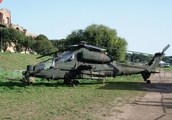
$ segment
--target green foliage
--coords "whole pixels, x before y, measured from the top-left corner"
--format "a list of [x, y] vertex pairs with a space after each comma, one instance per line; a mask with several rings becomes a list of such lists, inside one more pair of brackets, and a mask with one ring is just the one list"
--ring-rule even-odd
[[58, 49], [53, 47], [55, 46], [52, 45], [52, 41], [51, 43], [46, 36], [41, 34], [36, 37], [32, 47], [32, 49], [38, 53], [39, 54], [44, 54], [49, 52], [53, 52]]
[[91, 43], [97, 46], [99, 46], [110, 47], [114, 45], [112, 44], [116, 44], [118, 41], [116, 30], [112, 29], [109, 28], [103, 25], [98, 25], [92, 24], [94, 25], [89, 26], [85, 29], [85, 33], [86, 39], [88, 42], [89, 43]]
[[165, 56], [162, 60], [165, 62], [170, 63], [171, 65], [172, 61], [172, 56]]
[[14, 47], [16, 47], [16, 51], [18, 52], [22, 52], [22, 45], [20, 44], [18, 44]]
[[172, 67], [171, 64], [169, 68], [163, 68], [164, 71], [172, 71]]
[[77, 44], [81, 41], [86, 41], [84, 37], [84, 31], [80, 29], [80, 30], [71, 31], [73, 32], [71, 34], [67, 36], [65, 43], [65, 45], [68, 45]]
[[50, 40], [53, 46], [56, 47], [59, 51], [63, 51], [65, 47], [66, 39], [62, 39], [58, 40]]
[[33, 40], [34, 39], [30, 36], [27, 36], [22, 32], [16, 29], [9, 27], [10, 28], [6, 28], [2, 30], [3, 45], [3, 49], [4, 51], [6, 50], [8, 45], [11, 46], [12, 41], [15, 45], [16, 43], [16, 52], [20, 52], [22, 51], [22, 47], [26, 47], [27, 50], [30, 46], [31, 47]]
[[30, 47], [31, 49], [34, 41], [33, 37], [29, 36], [26, 36], [25, 38], [25, 42], [24, 40], [22, 44], [25, 48], [25, 51], [26, 53], [26, 49], [27, 51]]
[[94, 24], [90, 26], [89, 26], [84, 30], [77, 30], [73, 31], [70, 35], [68, 35], [66, 39], [65, 44], [69, 45], [70, 44], [76, 44], [80, 41], [86, 41], [88, 45], [89, 44], [102, 47], [107, 48], [108, 55], [109, 54], [113, 56], [115, 60], [120, 61], [125, 59], [125, 56], [126, 52], [125, 52], [127, 44], [126, 40], [117, 36], [117, 34], [116, 30], [110, 28], [103, 25], [98, 25]]
[[13, 41], [16, 45], [16, 43], [21, 43], [19, 42], [23, 41], [23, 37], [24, 35], [19, 31], [15, 29], [11, 28], [5, 28], [7, 29], [3, 29], [2, 33], [3, 43], [3, 50], [6, 50], [7, 46], [6, 42], [7, 43], [8, 43], [10, 46]]
[[51, 52], [57, 50], [56, 48], [52, 49], [53, 47], [52, 43], [50, 42], [46, 36], [41, 34], [34, 39], [32, 38], [34, 37], [28, 36], [27, 36], [22, 32], [16, 29], [9, 27], [10, 28], [6, 28], [2, 30], [3, 44], [3, 48], [4, 52], [6, 50], [8, 45], [9, 45], [10, 47], [12, 42], [16, 44], [16, 52], [20, 52], [23, 51], [23, 47], [25, 47], [25, 52], [30, 49], [35, 50], [35, 51], [39, 53], [37, 54], [42, 54], [46, 52]]
[[27, 65], [29, 64], [30, 65], [34, 65], [42, 61], [43, 59], [44, 61], [47, 57], [42, 58], [38, 59], [35, 59], [40, 55], [29, 54], [13, 53], [0, 52], [0, 69], [11, 70], [15, 71], [16, 70], [25, 70]]
[[20, 43], [24, 40], [25, 36], [24, 33], [23, 33], [20, 31], [16, 29], [11, 28], [10, 28], [3, 29], [3, 33], [2, 31], [3, 37], [2, 35], [4, 42], [9, 42]]
[[39, 41], [40, 39], [40, 41], [44, 40], [48, 40], [48, 39], [45, 35], [41, 34], [39, 35], [34, 39]]
[[127, 53], [126, 56], [126, 60], [130, 61], [128, 62], [141, 63], [145, 63], [149, 62], [152, 58], [152, 56], [148, 55], [141, 54], [133, 53]]

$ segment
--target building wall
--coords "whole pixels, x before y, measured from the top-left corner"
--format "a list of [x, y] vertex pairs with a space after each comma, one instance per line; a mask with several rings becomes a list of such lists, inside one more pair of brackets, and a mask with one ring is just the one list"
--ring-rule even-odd
[[[27, 29], [25, 29], [21, 26], [17, 24], [14, 24], [10, 21], [12, 21], [11, 18], [11, 12], [7, 9], [3, 8], [1, 9], [0, 10], [0, 22], [1, 24], [5, 24], [7, 27], [11, 27], [18, 30], [23, 31], [21, 32], [25, 33], [26, 36], [30, 36], [35, 37], [38, 35], [30, 33], [29, 33]], [[16, 52], [15, 47], [16, 46], [13, 42], [12, 45], [8, 45], [7, 49], [5, 50], [8, 52], [15, 52], [15, 50]]]
[[28, 29], [25, 29], [21, 26], [17, 24], [13, 24], [11, 21], [11, 12], [7, 9], [3, 8], [1, 9], [0, 10], [0, 22], [1, 24], [5, 24], [7, 27], [11, 27], [15, 29], [17, 29], [23, 32], [23, 34], [24, 32], [26, 36], [30, 36], [35, 37], [38, 35], [30, 33], [26, 30]]
[[0, 23], [1, 23], [5, 24], [9, 26], [11, 23], [11, 12], [7, 9], [2, 8], [1, 10], [0, 8]]

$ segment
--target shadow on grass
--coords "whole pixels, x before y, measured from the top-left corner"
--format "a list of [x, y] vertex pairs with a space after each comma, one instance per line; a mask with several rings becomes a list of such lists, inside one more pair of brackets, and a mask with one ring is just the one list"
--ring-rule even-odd
[[17, 87], [24, 88], [28, 86], [33, 86], [42, 87], [40, 86], [52, 87], [56, 85], [56, 83], [52, 83], [50, 82], [48, 83], [44, 81], [40, 82], [40, 80], [37, 84], [37, 82], [33, 84], [26, 83], [19, 80], [15, 80], [1, 79], [0, 82], [0, 87], [1, 87], [5, 88], [4, 87], [8, 88], [12, 90], [16, 88]]
[[[107, 81], [104, 85], [102, 81], [90, 80], [78, 80], [80, 81], [80, 85], [77, 87], [83, 87], [91, 85], [98, 85], [94, 87], [96, 87], [102, 85], [96, 89], [107, 90], [132, 90], [143, 91], [154, 92], [171, 93], [172, 91], [172, 83], [155, 83], [147, 84], [143, 81], [144, 82], [135, 82], [117, 81]], [[0, 87], [8, 87], [10, 89], [14, 89], [14, 87], [24, 87], [28, 86], [45, 87], [72, 87], [72, 85], [65, 85], [63, 84], [63, 80], [47, 81], [45, 80], [41, 81], [35, 81], [35, 83], [33, 84], [24, 83], [20, 81], [16, 81], [5, 80], [1, 81], [0, 82]]]
[[[28, 86], [43, 87], [73, 87], [73, 86], [72, 84], [68, 85], [63, 84], [63, 80], [59, 80], [49, 81], [45, 80], [41, 81], [42, 80], [36, 81], [32, 84], [26, 83], [19, 80], [14, 80], [16, 81], [12, 80], [3, 80], [1, 81], [0, 82], [0, 87], [6, 87], [10, 89], [14, 89], [15, 87], [19, 87], [23, 88]], [[84, 83], [83, 81], [83, 79], [82, 82], [76, 87], [80, 87], [90, 85], [103, 84], [99, 82], [90, 82], [92, 83], [87, 82], [87, 79]]]
[[[122, 89], [134, 89], [137, 87], [135, 86], [141, 85], [145, 85], [145, 83], [133, 82], [125, 82], [119, 81], [121, 82], [111, 81], [107, 81], [104, 86], [103, 81], [89, 80], [79, 80], [80, 84], [80, 86], [95, 85], [101, 85], [103, 86], [97, 89], [101, 89], [107, 90]], [[56, 86], [54, 87], [60, 86], [69, 87], [72, 85], [65, 85], [63, 84], [63, 80], [58, 80], [50, 81], [44, 80], [40, 81], [42, 80], [35, 81], [35, 83], [34, 84], [30, 84], [22, 82], [18, 80], [2, 80], [4, 81], [0, 81], [0, 87], [5, 86], [9, 87], [14, 86], [22, 87], [29, 86], [44, 86], [51, 87]]]
[[10, 86], [9, 87], [15, 86], [22, 87], [29, 86], [25, 83], [24, 83], [17, 81], [0, 81], [0, 87], [6, 86], [6, 87]]
[[104, 85], [101, 87], [97, 89], [110, 90], [138, 90], [143, 91], [143, 88], [146, 83], [142, 82], [123, 82], [119, 81], [121, 82], [106, 82], [105, 85]]
[[19, 81], [12, 81], [6, 80], [8, 81], [0, 81], [0, 87], [4, 87], [2, 86], [7, 87], [9, 87], [10, 88], [14, 86], [21, 87], [31, 86], [35, 86], [40, 87], [38, 86], [42, 87], [40, 86], [52, 87], [56, 87], [60, 85], [61, 86], [66, 86], [62, 83], [48, 82], [42, 81], [44, 82], [36, 82], [33, 84], [26, 83]]
[[144, 82], [109, 82], [111, 83], [107, 83], [103, 86], [97, 89], [110, 90], [137, 90], [142, 91], [153, 92], [168, 93], [172, 93], [172, 83], [155, 83], [147, 84]]

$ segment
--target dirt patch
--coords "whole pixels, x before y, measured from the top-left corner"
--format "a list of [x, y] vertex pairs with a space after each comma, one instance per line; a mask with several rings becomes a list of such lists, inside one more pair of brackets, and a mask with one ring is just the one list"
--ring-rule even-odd
[[152, 83], [150, 84], [145, 85], [144, 90], [148, 91], [147, 92], [145, 96], [141, 99], [136, 100], [129, 104], [127, 104], [122, 107], [114, 108], [115, 111], [112, 113], [111, 112], [111, 116], [106, 117], [105, 120], [140, 120], [138, 119], [145, 120], [170, 120], [172, 117], [172, 88], [171, 73], [166, 73], [164, 77], [154, 76], [153, 75], [150, 79]]

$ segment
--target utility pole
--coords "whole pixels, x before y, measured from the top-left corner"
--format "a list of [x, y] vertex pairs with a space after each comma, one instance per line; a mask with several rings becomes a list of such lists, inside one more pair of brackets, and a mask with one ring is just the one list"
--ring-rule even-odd
[[1, 49], [0, 49], [2, 53], [3, 48], [3, 44], [2, 46], [3, 43], [2, 34], [3, 27], [4, 28], [7, 26], [4, 24], [0, 23], [0, 27], [1, 35], [0, 33], [1, 37], [0, 35], [1, 39], [0, 38], [1, 42]]

